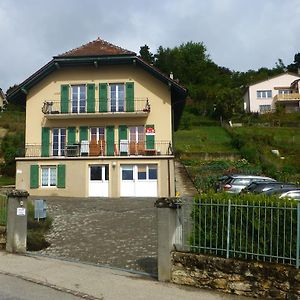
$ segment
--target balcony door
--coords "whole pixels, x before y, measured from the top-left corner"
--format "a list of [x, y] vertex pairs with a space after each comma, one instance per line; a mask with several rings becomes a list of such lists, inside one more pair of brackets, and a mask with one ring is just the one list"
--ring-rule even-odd
[[85, 113], [86, 111], [86, 86], [84, 85], [73, 85], [72, 88], [72, 97], [71, 101], [72, 105], [72, 113]]
[[65, 154], [66, 136], [66, 129], [64, 128], [54, 128], [52, 131], [52, 142], [53, 140], [52, 146], [52, 150], [53, 156], [64, 156]]
[[110, 108], [111, 112], [124, 112], [125, 110], [125, 91], [124, 84], [110, 84], [110, 93], [111, 103]]
[[145, 146], [145, 130], [143, 126], [131, 126], [133, 127], [129, 127], [129, 135], [130, 155], [142, 155], [144, 154]]

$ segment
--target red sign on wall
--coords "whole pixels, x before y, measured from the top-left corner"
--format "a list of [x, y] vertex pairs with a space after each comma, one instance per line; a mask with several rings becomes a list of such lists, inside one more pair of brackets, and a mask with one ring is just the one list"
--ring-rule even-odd
[[146, 128], [146, 135], [155, 135], [155, 129], [151, 127], [147, 127], [149, 128]]

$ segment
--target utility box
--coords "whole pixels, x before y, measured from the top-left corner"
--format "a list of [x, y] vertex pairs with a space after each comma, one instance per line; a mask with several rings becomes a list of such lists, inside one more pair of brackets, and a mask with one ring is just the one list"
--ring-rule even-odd
[[39, 219], [45, 219], [47, 214], [47, 204], [45, 200], [39, 199], [34, 201], [35, 214], [34, 218], [38, 220], [39, 222]]

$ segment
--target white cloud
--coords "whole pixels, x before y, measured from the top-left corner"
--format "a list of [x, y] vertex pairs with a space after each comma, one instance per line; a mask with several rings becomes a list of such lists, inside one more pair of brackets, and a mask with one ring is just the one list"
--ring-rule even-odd
[[23, 80], [56, 55], [95, 39], [99, 36], [124, 48], [138, 52], [140, 46], [147, 44], [154, 53], [160, 45], [167, 47], [173, 47], [187, 41], [202, 42], [206, 45], [208, 52], [216, 63], [236, 70], [256, 69], [263, 66], [273, 67], [278, 58], [282, 58], [285, 63], [291, 63], [295, 53], [300, 52], [300, 42], [298, 38], [300, 31], [300, 4], [298, 0], [283, 1], [279, 0], [200, 0], [187, 0], [143, 1], [139, 0], [106, 2], [95, 0], [84, 1], [78, 0], [54, 0], [50, 1], [30, 0], [0, 0], [0, 36], [1, 42], [0, 53], [1, 57], [0, 64], [0, 87], [6, 89], [10, 86]]

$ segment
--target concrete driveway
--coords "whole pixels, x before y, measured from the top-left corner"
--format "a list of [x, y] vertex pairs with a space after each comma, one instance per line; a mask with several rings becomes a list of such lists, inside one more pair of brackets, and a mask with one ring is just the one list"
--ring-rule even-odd
[[[50, 256], [71, 259], [78, 261], [109, 265], [110, 266], [139, 271], [157, 275], [157, 233], [156, 210], [154, 207], [155, 198], [124, 198], [120, 199], [84, 198], [42, 197], [37, 197], [47, 201], [49, 215], [53, 217], [53, 227], [47, 237], [47, 239], [52, 245], [46, 249], [38, 252]], [[32, 196], [31, 199], [37, 199]]]

